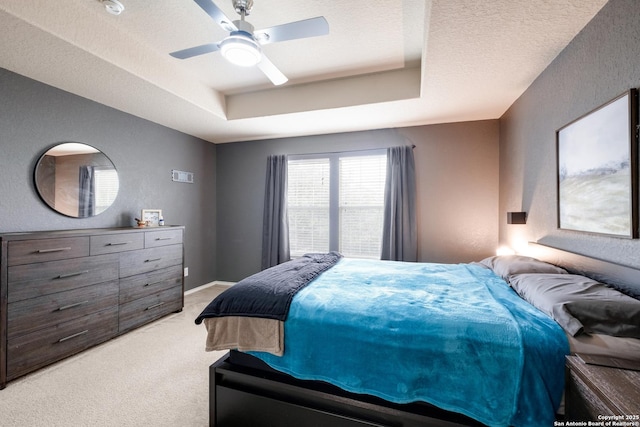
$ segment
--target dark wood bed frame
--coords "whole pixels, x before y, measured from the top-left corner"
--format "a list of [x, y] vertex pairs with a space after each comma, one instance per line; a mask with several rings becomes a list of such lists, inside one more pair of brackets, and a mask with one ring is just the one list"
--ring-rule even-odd
[[[323, 382], [299, 380], [274, 370], [260, 360], [244, 353], [232, 350], [210, 366], [209, 395], [209, 424], [214, 427], [281, 427], [285, 426], [300, 427], [355, 427], [372, 426], [405, 427], [432, 426], [477, 426], [481, 424], [467, 417], [440, 409], [425, 403], [398, 405], [370, 396], [350, 393]], [[640, 294], [640, 269], [630, 267], [554, 248], [536, 243], [529, 243], [528, 255], [565, 268], [572, 273], [585, 275], [605, 283], [619, 284]], [[389, 376], [393, 375], [393, 361], [389, 361]]]

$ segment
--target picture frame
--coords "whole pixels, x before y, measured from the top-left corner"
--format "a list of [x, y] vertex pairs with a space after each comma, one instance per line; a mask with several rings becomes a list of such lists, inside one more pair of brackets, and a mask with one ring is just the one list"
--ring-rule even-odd
[[160, 225], [160, 219], [162, 216], [162, 209], [143, 209], [141, 215], [142, 221], [148, 221], [146, 226], [152, 227], [156, 227]]
[[612, 100], [559, 129], [556, 133], [557, 162], [558, 228], [624, 238], [638, 238], [638, 89], [630, 89]]

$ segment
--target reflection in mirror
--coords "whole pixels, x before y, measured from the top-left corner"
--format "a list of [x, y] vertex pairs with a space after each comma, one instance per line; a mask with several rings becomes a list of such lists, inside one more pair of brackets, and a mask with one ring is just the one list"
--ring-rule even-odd
[[119, 179], [115, 167], [108, 157], [98, 150], [88, 145], [79, 143], [62, 143], [51, 148], [39, 159], [35, 171], [35, 183], [38, 193], [48, 206], [64, 215], [81, 218], [94, 216], [103, 212], [115, 201], [119, 188]]

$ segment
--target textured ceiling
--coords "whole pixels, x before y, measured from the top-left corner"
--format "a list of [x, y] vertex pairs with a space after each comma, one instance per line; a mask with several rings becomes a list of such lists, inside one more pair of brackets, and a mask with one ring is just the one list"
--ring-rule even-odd
[[[329, 23], [330, 35], [265, 45], [264, 53], [290, 80], [285, 85], [274, 87], [258, 69], [231, 66], [216, 52], [182, 61], [171, 57], [169, 52], [220, 40], [227, 35], [193, 0], [121, 0], [126, 10], [119, 16], [108, 15], [99, 0], [62, 0], [51, 2], [16, 0], [0, 0], [0, 67], [214, 143], [462, 121], [499, 118], [607, 1], [603, 0], [369, 0], [332, 1], [312, 0], [256, 0], [248, 21], [258, 29], [323, 15]], [[237, 18], [230, 0], [214, 0], [232, 20]]]

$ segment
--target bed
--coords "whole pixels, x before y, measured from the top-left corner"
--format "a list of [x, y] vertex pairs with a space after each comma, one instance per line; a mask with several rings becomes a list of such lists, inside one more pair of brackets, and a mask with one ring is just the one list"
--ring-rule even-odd
[[[556, 307], [568, 307], [553, 281], [571, 282], [570, 286], [603, 286], [584, 282], [588, 277], [620, 287], [623, 302], [635, 310], [640, 288], [640, 271], [531, 243], [529, 257], [491, 257], [478, 263], [449, 265], [339, 259], [325, 265], [326, 257], [306, 263], [285, 263], [283, 276], [266, 273], [266, 287], [260, 274], [239, 283], [210, 304], [197, 321], [207, 324], [207, 350], [231, 349], [210, 367], [210, 424], [214, 426], [254, 425], [331, 426], [503, 425], [551, 425], [562, 402], [565, 355], [576, 351], [634, 357], [640, 350], [634, 326], [640, 327], [639, 317], [581, 322]], [[608, 287], [602, 291], [607, 303], [598, 302], [595, 307], [621, 303]], [[537, 301], [539, 290], [548, 288], [554, 291]], [[245, 287], [252, 296], [245, 300], [239, 297]], [[594, 312], [592, 299], [586, 311]]]

